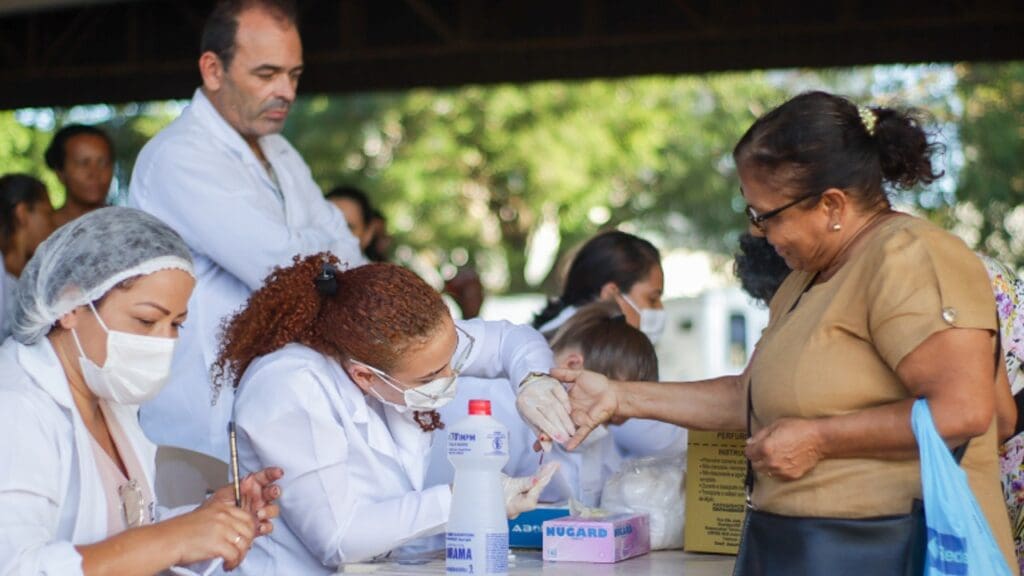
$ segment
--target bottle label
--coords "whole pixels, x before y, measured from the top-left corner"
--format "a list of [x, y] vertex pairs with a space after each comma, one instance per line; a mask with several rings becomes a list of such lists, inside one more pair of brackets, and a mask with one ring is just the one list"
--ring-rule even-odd
[[481, 534], [476, 534], [469, 532], [447, 532], [446, 537], [446, 573], [451, 574], [460, 574], [467, 575], [472, 574], [493, 575], [506, 574], [508, 570], [509, 541], [507, 532], [488, 532]]
[[506, 574], [508, 570], [509, 536], [507, 532], [501, 533], [488, 533], [486, 536], [487, 560], [487, 574]]
[[460, 456], [469, 455], [475, 452], [484, 456], [508, 456], [508, 437], [506, 432], [501, 430], [492, 430], [480, 434], [452, 431], [448, 433], [447, 442], [448, 456]]

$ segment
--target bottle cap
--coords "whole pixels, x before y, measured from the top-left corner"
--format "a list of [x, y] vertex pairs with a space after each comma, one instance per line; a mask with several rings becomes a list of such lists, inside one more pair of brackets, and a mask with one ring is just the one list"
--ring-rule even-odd
[[468, 406], [469, 415], [491, 415], [491, 402], [488, 400], [470, 400]]

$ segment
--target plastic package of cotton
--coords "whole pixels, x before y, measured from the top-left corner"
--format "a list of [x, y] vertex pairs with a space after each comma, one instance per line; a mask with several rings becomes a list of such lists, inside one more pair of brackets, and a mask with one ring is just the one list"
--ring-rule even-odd
[[647, 458], [627, 461], [605, 484], [601, 499], [601, 508], [613, 513], [648, 513], [650, 520], [651, 550], [682, 548], [685, 505], [685, 457]]

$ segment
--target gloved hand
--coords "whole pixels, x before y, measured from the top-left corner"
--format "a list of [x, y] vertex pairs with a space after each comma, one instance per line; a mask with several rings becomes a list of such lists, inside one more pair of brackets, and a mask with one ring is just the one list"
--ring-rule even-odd
[[545, 452], [550, 451], [551, 445], [550, 438], [562, 444], [569, 440], [576, 430], [570, 415], [572, 409], [567, 392], [561, 382], [550, 376], [530, 375], [520, 386], [516, 403], [517, 409], [522, 417], [536, 433]]
[[515, 519], [520, 514], [536, 508], [540, 494], [550, 481], [559, 466], [559, 462], [549, 462], [540, 468], [534, 475], [526, 477], [512, 477], [502, 474], [502, 482], [505, 498], [506, 511], [509, 519]]

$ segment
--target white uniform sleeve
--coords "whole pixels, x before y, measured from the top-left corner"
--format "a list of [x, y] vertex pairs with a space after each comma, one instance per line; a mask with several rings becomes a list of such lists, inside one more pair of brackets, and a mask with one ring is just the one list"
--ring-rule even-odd
[[[365, 498], [357, 498], [351, 489], [353, 483], [346, 429], [331, 415], [326, 398], [296, 399], [292, 406], [275, 406], [275, 416], [264, 418], [241, 411], [237, 414], [241, 442], [249, 442], [260, 463], [282, 467], [287, 473], [278, 483], [282, 488], [281, 516], [314, 557], [326, 566], [366, 560], [387, 552], [409, 540], [439, 531], [447, 521], [451, 492], [447, 485], [436, 486], [420, 491], [411, 491], [398, 498], [375, 501]], [[277, 381], [275, 385], [297, 390], [318, 388], [316, 375], [307, 369], [289, 376], [289, 381]], [[277, 377], [273, 370], [255, 374], [247, 384], [252, 386], [260, 377]]]
[[239, 279], [252, 290], [258, 289], [273, 267], [289, 265], [296, 254], [306, 255], [322, 251], [331, 251], [342, 261], [355, 265], [365, 263], [358, 242], [348, 231], [346, 223], [333, 207], [324, 202], [322, 218], [323, 225], [298, 229], [288, 227], [280, 201], [272, 194], [252, 189], [246, 178], [238, 174], [239, 164], [222, 157], [198, 158], [189, 150], [182, 150], [179, 142], [167, 141], [158, 149], [150, 152], [160, 159], [148, 163], [144, 170], [136, 170], [129, 203], [158, 217], [177, 231], [192, 249], [205, 255]]
[[462, 373], [467, 376], [486, 378], [507, 378], [513, 390], [517, 390], [520, 383], [531, 372], [548, 372], [554, 365], [552, 353], [545, 339], [538, 331], [527, 325], [518, 325], [505, 321], [486, 321], [479, 319], [457, 321], [458, 326], [463, 329], [475, 339], [474, 348]]
[[61, 456], [55, 428], [44, 423], [37, 407], [19, 394], [0, 394], [0, 420], [4, 441], [0, 442], [0, 542], [0, 574], [5, 576], [82, 575], [81, 557], [71, 542], [56, 540], [60, 514], [60, 502], [65, 498], [60, 489]]

